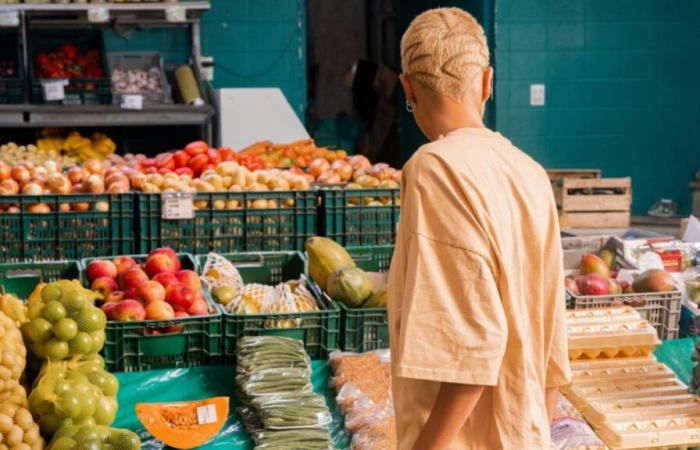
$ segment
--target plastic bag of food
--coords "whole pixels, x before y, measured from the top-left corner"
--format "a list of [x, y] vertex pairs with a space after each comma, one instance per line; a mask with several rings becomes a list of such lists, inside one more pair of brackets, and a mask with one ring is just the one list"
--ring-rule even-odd
[[310, 429], [273, 430], [264, 430], [253, 433], [253, 438], [256, 444], [255, 450], [287, 450], [291, 448], [298, 448], [308, 450], [324, 450], [333, 448], [330, 433], [324, 429]]
[[551, 429], [551, 434], [552, 448], [555, 450], [607, 450], [607, 448], [590, 427], [584, 420], [568, 417], [554, 420]]
[[283, 393], [298, 392], [312, 392], [312, 387], [310, 379], [310, 371], [305, 368], [292, 368], [276, 369], [266, 369], [243, 375], [239, 375], [235, 378], [238, 384], [247, 396], [252, 397], [271, 395], [278, 395]]
[[332, 422], [332, 418], [327, 406], [323, 397], [317, 394], [302, 392], [294, 392], [281, 395], [259, 396], [253, 399], [252, 403], [259, 415], [261, 421], [266, 429], [322, 428]]
[[244, 374], [256, 372], [266, 369], [299, 368], [310, 370], [310, 360], [301, 341], [282, 337], [266, 336], [261, 336], [257, 337], [245, 337], [240, 339], [237, 350], [237, 373]]
[[228, 260], [224, 257], [211, 251], [207, 256], [202, 272], [202, 279], [208, 286], [211, 289], [222, 286], [227, 286], [236, 290], [234, 291], [239, 293], [244, 284], [241, 276], [239, 272], [232, 262]]

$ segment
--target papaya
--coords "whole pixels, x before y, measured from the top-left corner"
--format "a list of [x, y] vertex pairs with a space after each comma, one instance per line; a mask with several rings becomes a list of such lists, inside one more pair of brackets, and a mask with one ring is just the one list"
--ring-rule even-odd
[[644, 272], [634, 279], [632, 286], [634, 292], [642, 293], [645, 292], [665, 292], [674, 290], [675, 286], [675, 280], [669, 273], [661, 269], [651, 269]]
[[362, 306], [364, 308], [386, 308], [388, 301], [388, 292], [386, 288], [379, 290], [372, 293], [372, 294], [365, 302]]
[[334, 299], [342, 302], [347, 306], [351, 308], [359, 307], [372, 295], [373, 289], [373, 282], [362, 269], [355, 267], [348, 267], [332, 272], [327, 279], [327, 293]]
[[349, 267], [356, 267], [356, 264], [347, 251], [340, 245], [330, 239], [316, 236], [307, 240], [305, 244], [305, 248], [308, 258], [309, 275], [318, 283], [320, 287], [330, 295], [327, 288], [327, 280], [329, 275], [337, 270]]

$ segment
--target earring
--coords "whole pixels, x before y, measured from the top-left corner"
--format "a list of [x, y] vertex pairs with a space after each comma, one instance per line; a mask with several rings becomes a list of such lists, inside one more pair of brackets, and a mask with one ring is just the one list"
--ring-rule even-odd
[[411, 99], [407, 99], [406, 102], [406, 109], [407, 111], [412, 113], [414, 111], [415, 107], [415, 101]]

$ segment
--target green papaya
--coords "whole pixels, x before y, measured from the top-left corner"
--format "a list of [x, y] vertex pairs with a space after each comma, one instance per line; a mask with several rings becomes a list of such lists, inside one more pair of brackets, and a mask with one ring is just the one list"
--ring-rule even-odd
[[388, 292], [386, 288], [373, 292], [372, 294], [365, 302], [362, 306], [364, 308], [383, 308], [387, 307], [388, 299]]
[[360, 307], [372, 294], [373, 290], [373, 282], [362, 269], [354, 267], [349, 267], [332, 272], [329, 276], [327, 282], [327, 293], [334, 299], [342, 302], [350, 308]]
[[327, 288], [327, 280], [330, 274], [340, 269], [357, 266], [347, 251], [340, 245], [330, 239], [321, 237], [312, 237], [306, 241], [305, 248], [308, 258], [309, 275], [318, 283], [320, 287], [330, 295]]

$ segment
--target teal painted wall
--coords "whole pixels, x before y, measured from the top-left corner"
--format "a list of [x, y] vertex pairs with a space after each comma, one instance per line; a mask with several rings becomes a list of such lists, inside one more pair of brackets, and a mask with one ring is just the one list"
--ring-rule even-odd
[[[306, 25], [304, 0], [211, 0], [212, 8], [203, 15], [201, 31], [202, 50], [204, 55], [214, 57], [215, 62], [213, 87], [280, 87], [300, 118], [304, 120], [306, 104]], [[158, 50], [163, 54], [166, 64], [175, 64], [187, 62], [190, 48], [190, 36], [186, 29], [179, 28], [135, 30], [124, 37], [111, 31], [105, 32], [105, 44], [108, 51]]]
[[[681, 212], [689, 213], [691, 203], [688, 183], [700, 166], [700, 8], [698, 0], [496, 0], [495, 52], [496, 56], [496, 127], [518, 146], [532, 155], [547, 168], [602, 168], [604, 176], [631, 176], [633, 181], [634, 213], [643, 214], [654, 201], [662, 197], [672, 198], [678, 202]], [[544, 83], [546, 87], [546, 107], [529, 106], [529, 86], [533, 83]]]

